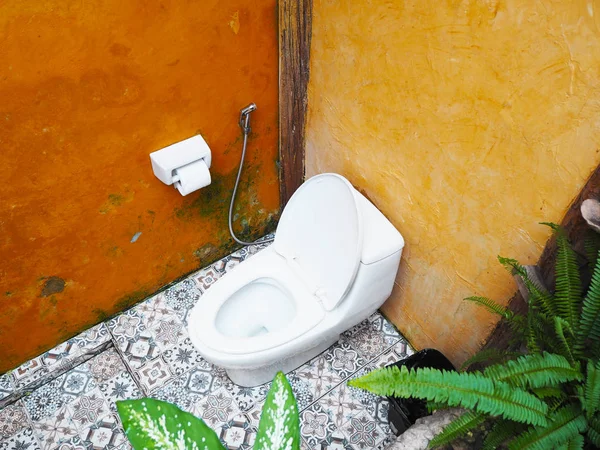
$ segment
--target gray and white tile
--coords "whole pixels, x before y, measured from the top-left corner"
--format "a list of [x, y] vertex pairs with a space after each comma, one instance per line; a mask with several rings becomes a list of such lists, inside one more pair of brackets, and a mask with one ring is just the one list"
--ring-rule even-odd
[[20, 432], [29, 426], [29, 422], [25, 408], [20, 400], [0, 410], [0, 440], [9, 438]]
[[31, 428], [25, 428], [18, 433], [6, 439], [0, 440], [0, 450], [42, 450], [39, 445], [36, 437]]

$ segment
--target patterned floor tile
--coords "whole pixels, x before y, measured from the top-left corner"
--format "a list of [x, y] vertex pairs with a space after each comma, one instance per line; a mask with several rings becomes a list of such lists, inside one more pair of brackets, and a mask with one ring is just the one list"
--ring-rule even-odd
[[191, 406], [190, 412], [198, 417], [202, 418], [208, 425], [214, 429], [221, 426], [232, 419], [240, 413], [239, 409], [234, 399], [228, 391], [224, 388], [220, 388], [201, 398], [198, 402]]
[[57, 450], [87, 450], [87, 446], [86, 446], [78, 435], [60, 444], [59, 445], [56, 449]]
[[185, 324], [187, 323], [187, 316], [192, 307], [194, 306], [200, 297], [201, 292], [192, 279], [187, 279], [164, 291], [164, 298], [168, 306], [175, 311], [180, 320]]
[[15, 369], [11, 372], [12, 380], [16, 389], [28, 386], [32, 384], [36, 381], [44, 377], [48, 373], [48, 369], [44, 366], [41, 355], [28, 361]]
[[168, 320], [176, 315], [175, 310], [171, 308], [171, 306], [167, 304], [164, 293], [160, 293], [152, 297], [135, 306], [133, 309], [136, 312], [142, 317], [144, 324], [148, 329], [154, 326], [162, 320]]
[[352, 329], [342, 335], [340, 341], [348, 344], [357, 351], [365, 361], [369, 361], [384, 352], [395, 343], [395, 341], [389, 344], [386, 341], [386, 336], [382, 331], [377, 329], [378, 323], [373, 324], [367, 319]]
[[41, 450], [38, 443], [34, 433], [31, 428], [27, 428], [22, 430], [22, 431], [7, 439], [0, 441], [0, 450]]
[[[270, 382], [256, 387], [243, 387], [235, 384], [228, 379], [225, 384], [226, 388], [232, 395], [241, 411], [248, 411], [256, 405], [263, 402], [269, 391], [271, 384]], [[299, 395], [295, 393], [297, 399]]]
[[352, 348], [346, 343], [337, 343], [324, 352], [318, 355], [308, 362], [288, 374], [288, 378], [296, 395], [303, 408], [316, 400], [339, 384], [348, 376], [362, 367], [365, 362], [359, 355], [357, 351]]
[[228, 450], [250, 450], [254, 443], [257, 431], [257, 429], [248, 415], [242, 413], [237, 415], [230, 420], [221, 425], [216, 431], [221, 441], [227, 446]]
[[[322, 397], [318, 402], [323, 411], [327, 412], [336, 427], [340, 427], [353, 416], [366, 409], [363, 399], [345, 383], [342, 383]], [[373, 396], [374, 400], [377, 397]]]
[[14, 383], [12, 377], [11, 373], [6, 373], [0, 376], [0, 400], [5, 398], [12, 393], [15, 389]]
[[71, 415], [66, 406], [63, 406], [52, 415], [43, 419], [39, 420], [34, 423], [34, 429], [39, 441], [42, 450], [48, 450], [56, 448], [57, 445], [69, 442], [78, 435], [76, 427], [70, 420]]
[[319, 404], [315, 403], [300, 413], [301, 436], [309, 448], [318, 448], [322, 441], [326, 441], [336, 429], [334, 422], [327, 412], [324, 411]]
[[70, 414], [70, 418], [79, 431], [83, 430], [94, 424], [100, 419], [111, 414], [110, 408], [107, 401], [99, 388], [96, 388], [91, 391], [79, 397], [74, 401], [67, 405], [68, 410]]
[[137, 370], [134, 373], [138, 380], [143, 391], [147, 394], [149, 394], [157, 390], [172, 379], [172, 374], [169, 366], [161, 356], [158, 357], [147, 362]]
[[29, 426], [29, 421], [27, 417], [26, 411], [21, 401], [17, 401], [16, 403], [8, 406], [0, 411], [0, 440], [8, 438], [20, 432]]
[[50, 416], [56, 411], [65, 403], [65, 399], [61, 390], [61, 386], [66, 376], [64, 373], [63, 375], [37, 389], [29, 395], [23, 398], [23, 402], [32, 421], [39, 421], [39, 420]]
[[61, 376], [62, 382], [58, 388], [62, 395], [63, 399], [67, 402], [74, 399], [80, 395], [96, 387], [96, 382], [93, 376], [85, 365], [81, 365], [74, 369], [73, 369]]
[[120, 344], [134, 340], [135, 341], [146, 328], [140, 315], [133, 310], [129, 310], [108, 321], [108, 326], [113, 339], [118, 343], [120, 348], [124, 347]]
[[174, 346], [164, 352], [163, 355], [164, 359], [169, 365], [173, 374], [177, 375], [181, 375], [193, 368], [202, 364], [204, 360], [197, 351], [188, 336], [187, 338], [181, 340]]
[[112, 348], [105, 351], [86, 362], [85, 365], [94, 379], [98, 384], [103, 383], [115, 377], [126, 370], [124, 365], [117, 351], [113, 348]]
[[197, 286], [201, 292], [204, 292], [222, 276], [222, 273], [214, 269], [212, 265], [196, 273], [192, 278]]
[[355, 449], [375, 449], [387, 436], [379, 425], [377, 420], [372, 417], [368, 413], [363, 411], [352, 418], [342, 426], [341, 431], [350, 445]]
[[119, 448], [127, 439], [117, 417], [111, 413], [97, 420], [91, 425], [83, 430], [80, 434], [80, 438], [88, 450], [111, 450]]

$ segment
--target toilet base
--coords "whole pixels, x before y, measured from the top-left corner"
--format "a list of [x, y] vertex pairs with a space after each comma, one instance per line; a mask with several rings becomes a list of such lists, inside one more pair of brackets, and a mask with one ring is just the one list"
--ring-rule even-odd
[[254, 387], [268, 382], [272, 380], [276, 373], [280, 371], [287, 374], [320, 353], [324, 351], [336, 342], [339, 338], [339, 334], [331, 338], [318, 343], [315, 347], [292, 356], [278, 361], [270, 365], [251, 369], [225, 369], [229, 377], [235, 384], [245, 387]]

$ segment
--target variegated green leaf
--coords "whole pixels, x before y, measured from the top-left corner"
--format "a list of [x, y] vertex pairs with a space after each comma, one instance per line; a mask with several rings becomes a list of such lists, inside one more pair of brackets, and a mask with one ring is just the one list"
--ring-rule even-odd
[[283, 373], [278, 372], [274, 379], [263, 408], [258, 431], [254, 447], [255, 450], [298, 450], [300, 443], [299, 418], [298, 410], [295, 398], [292, 389]]
[[193, 415], [181, 410], [173, 404], [149, 398], [136, 400], [117, 401], [117, 409], [124, 426], [127, 437], [135, 450], [225, 450], [214, 431], [201, 420]]

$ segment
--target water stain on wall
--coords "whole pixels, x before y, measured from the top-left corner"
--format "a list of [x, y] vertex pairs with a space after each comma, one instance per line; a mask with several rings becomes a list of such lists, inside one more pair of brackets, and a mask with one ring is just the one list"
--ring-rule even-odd
[[462, 302], [463, 296], [483, 295], [507, 302], [515, 289], [513, 281], [496, 260], [498, 254], [534, 264], [550, 232], [539, 221], [560, 221], [568, 206], [600, 159], [600, 8], [597, 1], [451, 0], [390, 2], [385, 0], [344, 2], [314, 1], [307, 131], [307, 175], [333, 170], [345, 175], [386, 214], [407, 239], [395, 291], [383, 310], [418, 348], [436, 346], [458, 363], [477, 350], [492, 328], [496, 319], [473, 305]]
[[[248, 152], [238, 210], [253, 232], [247, 238], [258, 237], [272, 227], [279, 212], [277, 161], [278, 70], [276, 1], [266, 0], [250, 6], [242, 0], [189, 2], [168, 0], [152, 3], [138, 1], [22, 2], [11, 0], [0, 3], [0, 144], [4, 158], [0, 170], [0, 286], [0, 373], [117, 312], [134, 304], [164, 285], [223, 255], [234, 247], [227, 233], [226, 211], [241, 150], [238, 120], [239, 109], [252, 101], [259, 105], [253, 116], [253, 135]], [[148, 154], [200, 132], [213, 150], [213, 185], [185, 197], [153, 176]]]

